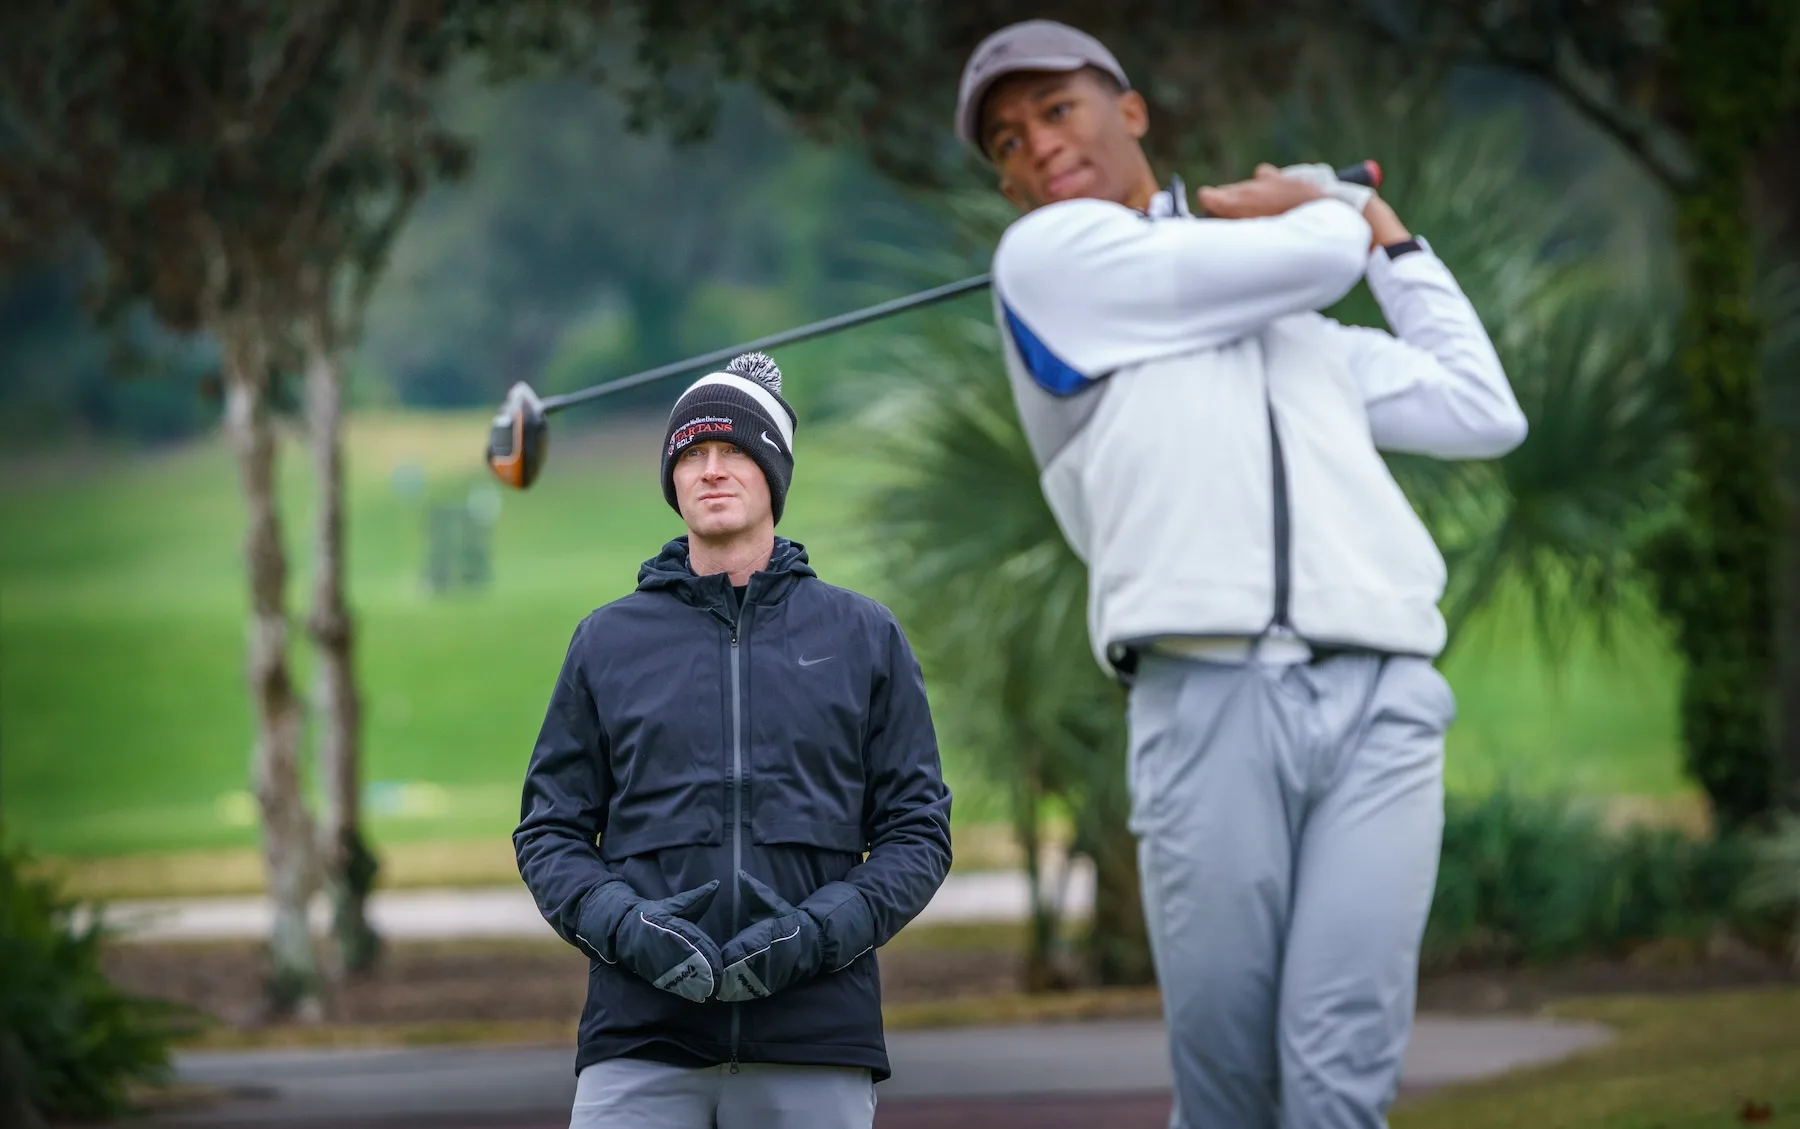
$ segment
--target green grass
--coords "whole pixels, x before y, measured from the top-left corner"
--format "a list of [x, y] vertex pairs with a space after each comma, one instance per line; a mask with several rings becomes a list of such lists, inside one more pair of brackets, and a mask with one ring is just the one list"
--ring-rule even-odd
[[1767, 989], [1673, 997], [1572, 1001], [1551, 1009], [1560, 1016], [1603, 1023], [1619, 1033], [1611, 1043], [1561, 1063], [1443, 1092], [1393, 1111], [1393, 1129], [1643, 1129], [1722, 1129], [1741, 1124], [1739, 1111], [1763, 1107], [1769, 1114], [1763, 1125], [1800, 1126], [1800, 989]]
[[[369, 1023], [280, 1024], [257, 1027], [234, 1027], [217, 1023], [206, 1024], [179, 1041], [181, 1051], [232, 1051], [293, 1048], [336, 1049], [477, 1044], [486, 1046], [569, 1045], [575, 1041], [574, 1024], [555, 1020], [472, 1020]], [[1161, 1014], [1156, 988], [1107, 988], [1043, 994], [1008, 993], [883, 1005], [882, 1020], [885, 1031], [938, 1030], [961, 1027], [1014, 1026], [1155, 1018]], [[167, 1099], [156, 1101], [154, 1091], [149, 1095], [157, 1106], [171, 1104]]]
[[[232, 459], [217, 441], [163, 453], [60, 455], [13, 468], [0, 496], [0, 788], [7, 829], [40, 854], [85, 857], [252, 845], [256, 832], [246, 790], [250, 724], [241, 671], [245, 594], [239, 566], [243, 516]], [[477, 462], [484, 415], [359, 416], [350, 428], [350, 590], [358, 617], [372, 833], [379, 844], [506, 836], [515, 821], [519, 779], [569, 633], [586, 611], [630, 590], [638, 563], [680, 528], [656, 486], [656, 434], [641, 430], [559, 430], [547, 474], [529, 494], [507, 494], [498, 524], [492, 588], [478, 595], [433, 599], [421, 583], [424, 535], [420, 510], [392, 488], [394, 468], [409, 460], [424, 466], [432, 491], [458, 497], [485, 477]], [[1473, 637], [1448, 669], [1462, 704], [1450, 745], [1451, 786], [1476, 789], [1506, 778], [1522, 787], [1661, 797], [1685, 795], [1673, 743], [1673, 668], [1663, 644], [1645, 629], [1628, 630], [1618, 659], [1579, 645], [1554, 688], [1524, 631], [1501, 619]], [[865, 554], [880, 542], [878, 522], [858, 511], [859, 491], [875, 474], [855, 433], [804, 434], [784, 533], [807, 543], [824, 578], [871, 591]], [[304, 452], [289, 443], [281, 465], [297, 662], [305, 686], [306, 652], [297, 626], [307, 598], [310, 491]], [[944, 752], [961, 822], [997, 819], [1001, 801], [980, 785], [965, 750]]]
[[1677, 665], [1657, 626], [1648, 618], [1618, 623], [1614, 637], [1603, 647], [1589, 634], [1579, 634], [1559, 662], [1546, 661], [1528, 611], [1505, 599], [1458, 644], [1443, 666], [1458, 700], [1458, 718], [1447, 743], [1447, 786], [1463, 791], [1507, 784], [1525, 791], [1554, 790], [1584, 796], [1632, 795], [1668, 799], [1689, 794], [1693, 788], [1682, 776], [1677, 741]]

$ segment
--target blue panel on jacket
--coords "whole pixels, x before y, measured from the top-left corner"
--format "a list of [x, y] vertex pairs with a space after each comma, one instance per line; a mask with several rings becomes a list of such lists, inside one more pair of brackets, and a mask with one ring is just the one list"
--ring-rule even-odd
[[1072, 396], [1084, 390], [1094, 382], [1069, 365], [1048, 348], [1016, 315], [1010, 308], [1003, 305], [1007, 326], [1027, 369], [1037, 384], [1053, 395], [1061, 397]]

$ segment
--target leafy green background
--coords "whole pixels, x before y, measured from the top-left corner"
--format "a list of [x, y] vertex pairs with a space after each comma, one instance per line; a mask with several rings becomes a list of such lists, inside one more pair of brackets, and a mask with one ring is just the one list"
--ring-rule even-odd
[[[254, 843], [256, 834], [246, 796], [250, 725], [242, 678], [241, 508], [229, 453], [211, 439], [170, 452], [47, 457], [0, 487], [0, 527], [20, 533], [0, 540], [0, 797], [12, 832], [43, 854], [96, 855]], [[486, 417], [467, 413], [363, 413], [350, 427], [350, 587], [361, 630], [360, 667], [368, 700], [366, 769], [375, 842], [507, 835], [516, 819], [519, 780], [572, 628], [588, 610], [630, 590], [638, 564], [680, 528], [656, 487], [657, 430], [632, 425], [566, 426], [559, 420], [549, 470], [529, 494], [506, 494], [494, 536], [494, 585], [484, 593], [432, 598], [423, 582], [424, 513], [393, 485], [397, 466], [420, 465], [433, 495], [459, 499], [485, 479], [477, 460]], [[1671, 659], [1651, 625], [1625, 623], [1612, 656], [1577, 640], [1559, 682], [1550, 679], [1527, 625], [1501, 613], [1476, 625], [1447, 670], [1462, 705], [1448, 755], [1452, 788], [1481, 789], [1500, 782], [1591, 796], [1685, 794], [1674, 745]], [[880, 519], [860, 506], [881, 474], [859, 426], [801, 429], [795, 484], [781, 532], [805, 543], [824, 578], [883, 595], [870, 554], [881, 552]], [[302, 452], [290, 442], [282, 466], [294, 607], [305, 606], [310, 489]], [[967, 749], [945, 751], [959, 821], [1003, 819], [1003, 804], [972, 770]], [[805, 346], [784, 357], [788, 370], [803, 371], [811, 360]], [[307, 649], [293, 647], [305, 686]]]

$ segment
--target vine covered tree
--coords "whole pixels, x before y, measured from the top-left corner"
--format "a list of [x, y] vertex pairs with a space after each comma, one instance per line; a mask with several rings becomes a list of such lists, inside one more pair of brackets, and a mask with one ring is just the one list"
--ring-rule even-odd
[[[224, 428], [236, 457], [248, 518], [244, 555], [250, 598], [246, 672], [256, 726], [251, 779], [260, 810], [269, 892], [274, 903], [271, 1002], [279, 1011], [316, 1010], [321, 986], [305, 910], [322, 881], [332, 900], [338, 959], [327, 971], [355, 971], [375, 959], [375, 939], [363, 909], [375, 867], [358, 825], [359, 702], [353, 670], [353, 625], [343, 579], [341, 423], [342, 361], [389, 243], [425, 184], [459, 170], [464, 148], [434, 122], [432, 85], [457, 61], [474, 53], [504, 69], [543, 53], [580, 50], [585, 18], [554, 5], [405, 0], [374, 6], [344, 0], [267, 4], [244, 0], [20, 0], [0, 18], [0, 257], [15, 263], [64, 253], [71, 244], [93, 251], [92, 298], [103, 319], [144, 304], [169, 328], [207, 333], [216, 344], [225, 405]], [[327, 800], [321, 829], [302, 792], [303, 704], [288, 663], [287, 558], [276, 492], [275, 399], [285, 381], [304, 383], [307, 424], [320, 482], [319, 569], [308, 627], [319, 652], [320, 769]]]

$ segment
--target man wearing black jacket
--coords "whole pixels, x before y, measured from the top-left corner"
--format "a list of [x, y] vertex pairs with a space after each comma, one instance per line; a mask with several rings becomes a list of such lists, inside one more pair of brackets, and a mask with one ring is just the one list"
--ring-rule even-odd
[[875, 1083], [888, 1076], [874, 951], [925, 907], [950, 868], [949, 805], [919, 666], [895, 620], [878, 602], [819, 581], [800, 545], [775, 536], [793, 469], [793, 413], [780, 395], [780, 370], [763, 354], [749, 354], [689, 387], [671, 413], [661, 466], [664, 493], [689, 530], [640, 569], [637, 591], [590, 614], [576, 629], [527, 770], [515, 847], [521, 874], [549, 924], [590, 958], [589, 993], [580, 1024], [573, 1127], [870, 1127]]

